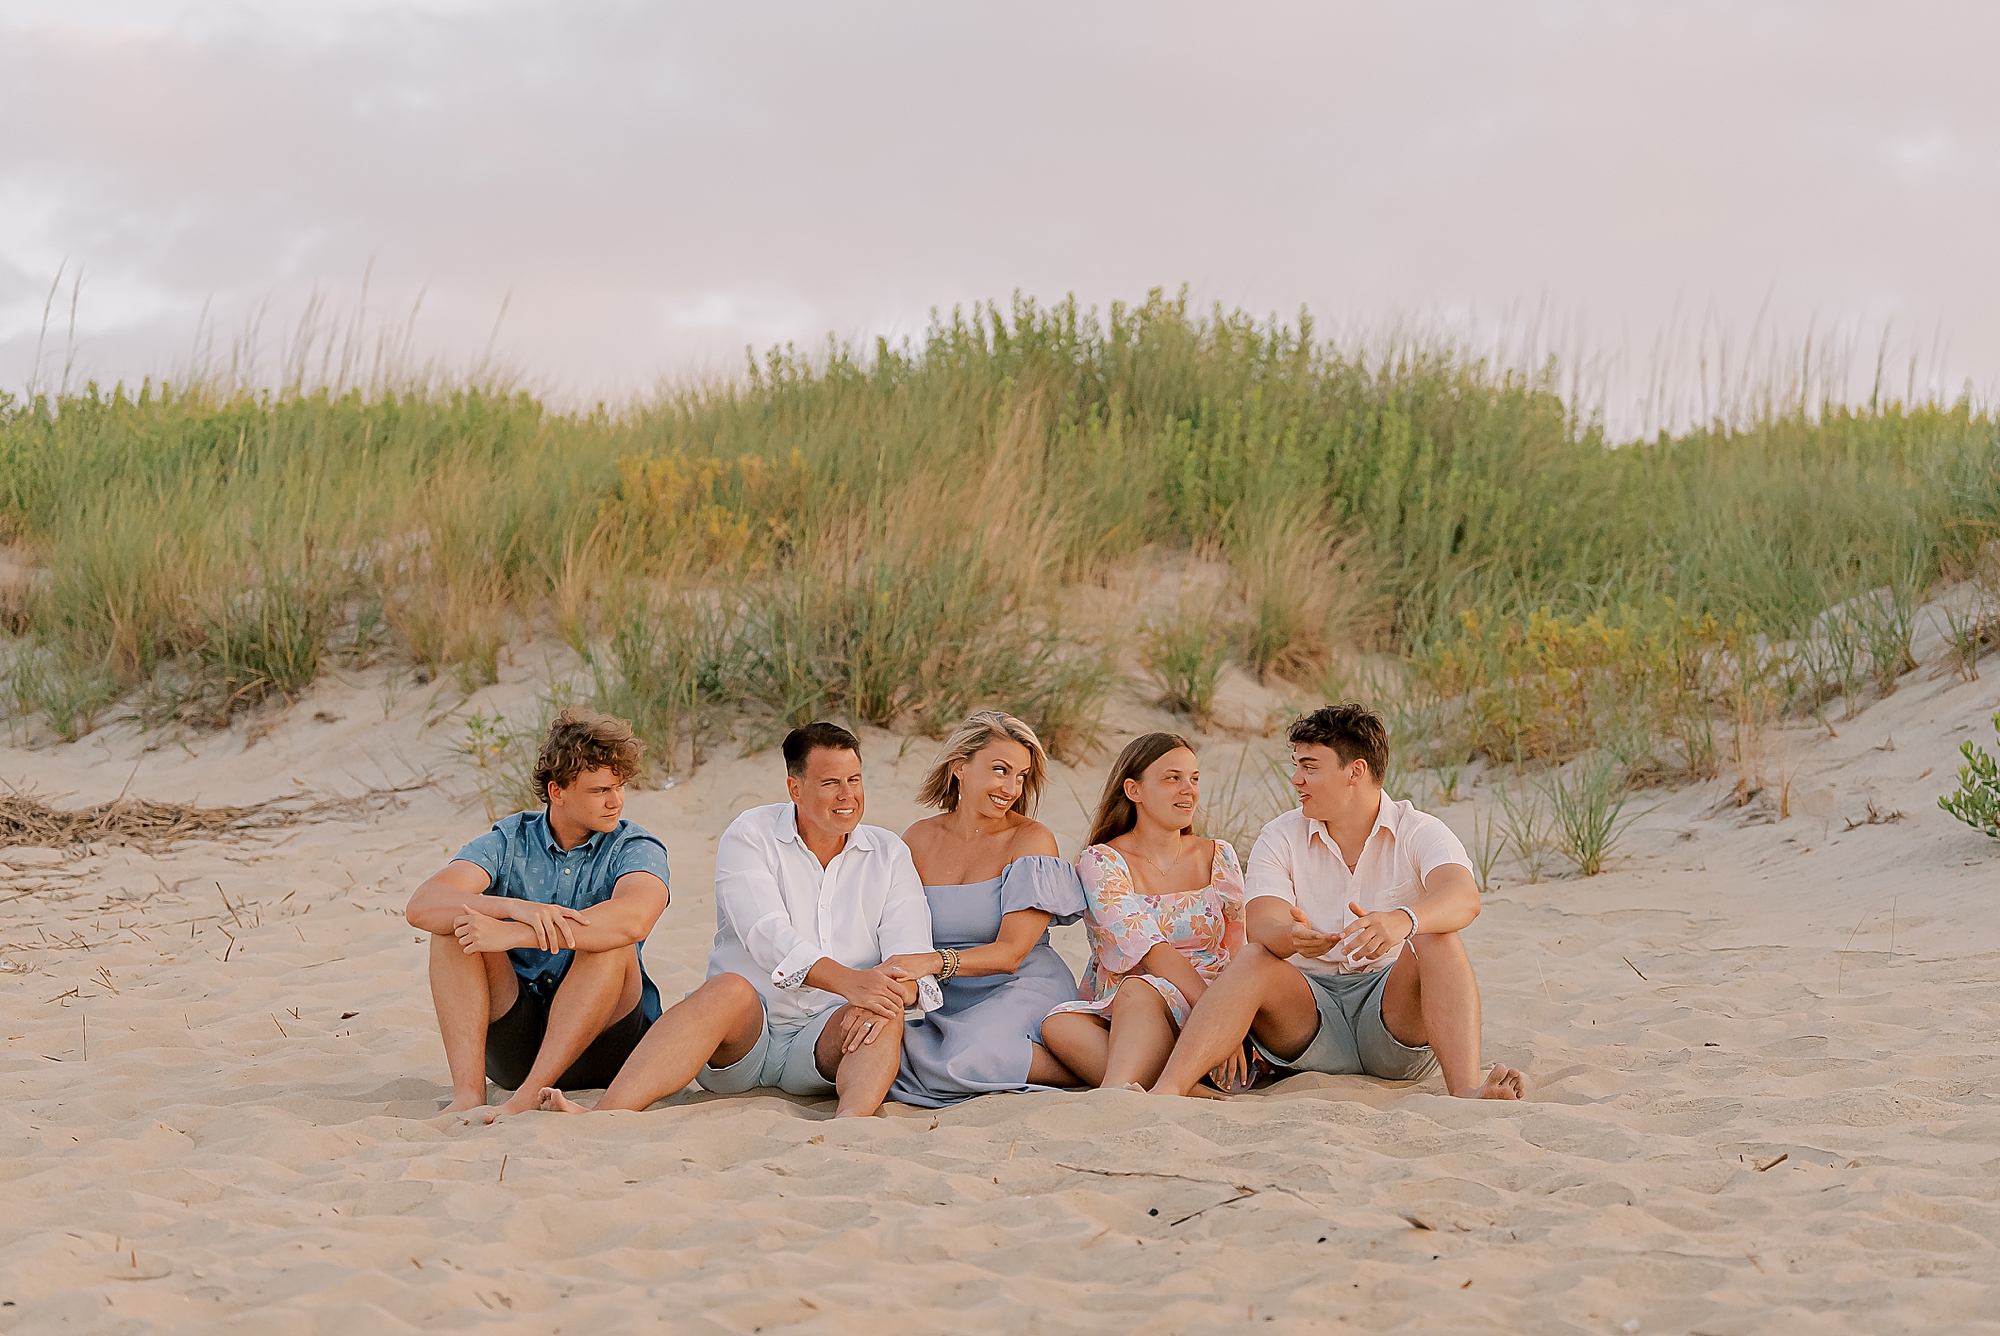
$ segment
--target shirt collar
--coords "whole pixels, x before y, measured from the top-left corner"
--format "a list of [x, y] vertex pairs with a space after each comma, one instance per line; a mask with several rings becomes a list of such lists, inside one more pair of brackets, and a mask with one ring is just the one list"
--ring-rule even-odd
[[[787, 803], [777, 836], [782, 842], [795, 843], [803, 846], [804, 842], [797, 825], [797, 808], [795, 803]], [[875, 850], [876, 845], [869, 833], [870, 827], [860, 824], [848, 837], [842, 848], [842, 853], [850, 849], [871, 852]]]
[[539, 838], [543, 846], [551, 855], [559, 857], [567, 853], [594, 852], [596, 848], [611, 832], [592, 831], [586, 839], [573, 849], [565, 851], [556, 840], [546, 810], [535, 815], [534, 820], [540, 822]]
[[[1376, 831], [1387, 829], [1392, 839], [1396, 833], [1396, 827], [1392, 815], [1395, 805], [1383, 792], [1379, 797], [1377, 815], [1368, 837], [1364, 842], [1364, 848], [1371, 842]], [[1307, 818], [1308, 828], [1308, 843], [1315, 835], [1337, 850], [1337, 846], [1323, 822], [1314, 818]]]

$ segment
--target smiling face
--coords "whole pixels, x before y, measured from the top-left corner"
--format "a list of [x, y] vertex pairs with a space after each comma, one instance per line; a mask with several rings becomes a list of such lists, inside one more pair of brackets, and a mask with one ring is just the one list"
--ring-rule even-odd
[[1322, 744], [1296, 744], [1293, 749], [1294, 768], [1290, 779], [1305, 816], [1331, 825], [1357, 806], [1367, 806], [1371, 814], [1380, 801], [1380, 786], [1374, 783], [1364, 760], [1358, 757], [1354, 761], [1343, 764], [1337, 751]]
[[1168, 751], [1152, 762], [1138, 780], [1126, 779], [1123, 785], [1125, 795], [1133, 804], [1141, 823], [1150, 823], [1172, 830], [1190, 829], [1199, 799], [1199, 774], [1197, 758], [1192, 750], [1182, 747]]
[[580, 772], [574, 782], [566, 788], [549, 783], [548, 798], [552, 819], [559, 819], [593, 832], [608, 832], [615, 829], [621, 817], [627, 781], [609, 766]]
[[1027, 747], [1007, 737], [996, 735], [970, 757], [954, 765], [952, 773], [958, 783], [959, 807], [982, 818], [1004, 816], [1020, 799], [1033, 759]]
[[850, 749], [820, 747], [811, 751], [806, 758], [804, 776], [787, 776], [788, 793], [797, 808], [800, 831], [809, 838], [837, 842], [853, 832], [861, 822], [865, 807], [860, 756]]

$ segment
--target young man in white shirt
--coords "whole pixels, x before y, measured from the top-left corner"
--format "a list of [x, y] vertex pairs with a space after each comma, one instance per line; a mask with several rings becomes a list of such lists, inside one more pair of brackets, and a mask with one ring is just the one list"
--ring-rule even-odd
[[[697, 1079], [710, 1092], [735, 1093], [771, 1086], [800, 1095], [836, 1093], [839, 1116], [869, 1116], [879, 1109], [899, 1069], [905, 1007], [917, 998], [918, 981], [883, 962], [893, 955], [931, 951], [930, 910], [906, 845], [887, 830], [861, 824], [865, 803], [858, 740], [847, 729], [822, 721], [792, 731], [783, 742], [790, 802], [748, 809], [730, 823], [716, 856], [717, 932], [705, 983], [657, 1021], [595, 1107], [599, 1110], [645, 1108]], [[587, 1112], [554, 1089], [543, 1092], [542, 1109]]]
[[1413, 1081], [1441, 1067], [1450, 1095], [1468, 1098], [1520, 1100], [1526, 1087], [1521, 1073], [1501, 1064], [1480, 1076], [1481, 1012], [1476, 980], [1460, 934], [1480, 913], [1479, 894], [1463, 845], [1441, 821], [1381, 792], [1387, 757], [1386, 729], [1378, 716], [1357, 703], [1324, 707], [1297, 721], [1289, 732], [1299, 806], [1265, 825], [1246, 867], [1246, 942], [1194, 1008], [1153, 1093], [1187, 1095], [1208, 1071], [1241, 1052], [1246, 1034], [1263, 1063], [1280, 1072], [1311, 1071]]

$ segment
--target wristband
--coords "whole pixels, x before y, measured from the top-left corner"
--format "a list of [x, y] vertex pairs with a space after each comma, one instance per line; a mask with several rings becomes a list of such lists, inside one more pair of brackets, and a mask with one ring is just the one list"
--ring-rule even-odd
[[1410, 937], [1414, 937], [1420, 929], [1418, 918], [1414, 911], [1407, 906], [1400, 905], [1395, 907], [1409, 917], [1412, 927]]
[[944, 998], [938, 982], [934, 976], [927, 975], [919, 978], [917, 982], [919, 995], [917, 1008], [921, 1013], [939, 1009], [944, 1005]]

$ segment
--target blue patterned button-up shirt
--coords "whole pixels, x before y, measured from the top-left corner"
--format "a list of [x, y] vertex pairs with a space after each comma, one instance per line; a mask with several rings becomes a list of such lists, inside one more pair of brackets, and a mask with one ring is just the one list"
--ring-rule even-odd
[[[486, 833], [467, 843], [455, 857], [483, 868], [493, 880], [487, 893], [586, 911], [610, 898], [620, 876], [636, 871], [653, 873], [667, 884], [669, 871], [665, 844], [636, 824], [623, 820], [611, 832], [597, 832], [571, 850], [563, 851], [554, 839], [545, 812], [531, 810], [502, 818]], [[568, 970], [574, 951], [547, 952], [534, 948], [515, 948], [508, 953], [520, 983], [545, 998], [551, 997]], [[662, 1009], [657, 989], [645, 970], [641, 942], [642, 1006], [648, 1019], [658, 1019]]]

